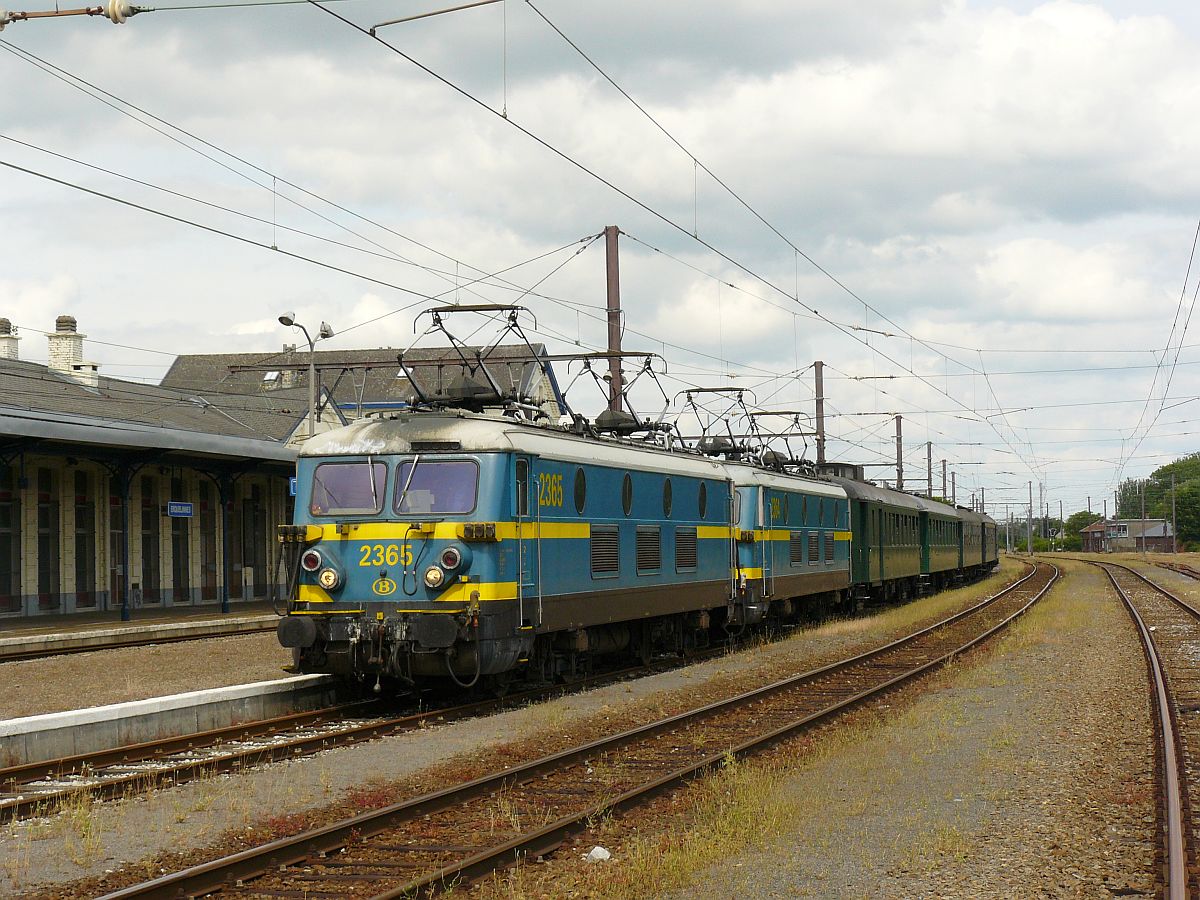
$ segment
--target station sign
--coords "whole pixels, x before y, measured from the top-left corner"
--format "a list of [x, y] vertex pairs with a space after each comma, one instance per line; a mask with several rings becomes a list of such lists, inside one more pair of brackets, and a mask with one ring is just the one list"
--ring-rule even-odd
[[289, 484], [289, 496], [295, 497], [297, 493], [297, 476], [293, 476], [288, 478]]
[[167, 515], [170, 517], [177, 517], [188, 518], [193, 517], [193, 503], [189, 502], [175, 501], [168, 501], [167, 506]]

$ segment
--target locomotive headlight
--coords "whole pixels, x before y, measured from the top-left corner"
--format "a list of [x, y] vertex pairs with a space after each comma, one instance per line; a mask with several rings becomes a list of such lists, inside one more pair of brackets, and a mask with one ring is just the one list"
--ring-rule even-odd
[[321, 567], [323, 560], [322, 554], [318, 551], [314, 549], [309, 549], [302, 554], [300, 561], [301, 567], [308, 572], [315, 572]]
[[439, 561], [442, 568], [447, 571], [452, 571], [458, 568], [462, 561], [462, 554], [459, 549], [453, 546], [448, 546], [440, 554]]
[[424, 574], [424, 582], [428, 588], [436, 589], [441, 586], [445, 579], [445, 573], [438, 565], [431, 565], [426, 570]]
[[327, 567], [320, 571], [317, 579], [320, 586], [326, 590], [332, 590], [338, 587], [341, 583], [341, 577], [339, 573], [335, 568]]

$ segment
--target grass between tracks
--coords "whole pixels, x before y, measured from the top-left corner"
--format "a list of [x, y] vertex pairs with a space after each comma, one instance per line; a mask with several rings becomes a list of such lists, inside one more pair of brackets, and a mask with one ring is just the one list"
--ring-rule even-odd
[[[638, 811], [593, 822], [586, 835], [545, 863], [528, 862], [460, 893], [488, 900], [563, 897], [590, 897], [632, 900], [665, 894], [702, 892], [704, 872], [718, 866], [742, 867], [739, 856], [775, 845], [795, 834], [824, 835], [830, 815], [845, 819], [868, 816], [877, 798], [901, 791], [910, 769], [954, 739], [966, 713], [962, 697], [944, 691], [964, 679], [984, 685], [988, 676], [975, 670], [974, 658], [953, 660], [936, 675], [783, 745], [764, 756], [741, 761], [728, 757], [718, 771]], [[927, 797], [913, 796], [909, 828], [888, 839], [901, 868], [910, 872], [928, 871], [949, 859], [965, 859], [973, 848], [970, 838], [955, 824], [929, 814]], [[1045, 638], [1049, 617], [1068, 629], [1086, 626], [1090, 612], [1087, 602], [1036, 606], [985, 652], [1001, 655], [1014, 653]], [[921, 602], [947, 609], [962, 608], [969, 596], [985, 596], [1018, 567], [1008, 559], [1001, 577]], [[910, 626], [925, 620], [931, 611], [916, 604], [883, 612], [874, 622], [881, 627]], [[878, 853], [876, 847], [817, 838], [818, 850], [865, 862]], [[981, 767], [995, 756], [1016, 752], [1013, 729], [1000, 726], [980, 754]], [[885, 758], [879, 755], [880, 735], [888, 728], [904, 732], [907, 741]], [[596, 863], [581, 861], [590, 848], [598, 844], [613, 852], [612, 860]], [[835, 623], [828, 628], [856, 628], [862, 620]], [[786, 788], [803, 780], [804, 790]], [[835, 810], [827, 805], [831, 796], [838, 800]], [[1061, 583], [1055, 597], [1065, 595]]]

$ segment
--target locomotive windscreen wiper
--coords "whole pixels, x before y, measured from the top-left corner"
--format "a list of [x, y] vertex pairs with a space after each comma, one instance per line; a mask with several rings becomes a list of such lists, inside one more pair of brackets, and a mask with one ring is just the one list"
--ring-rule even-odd
[[421, 457], [418, 453], [413, 459], [407, 478], [400, 494], [396, 501], [395, 508], [398, 513], [403, 511], [404, 502]]
[[367, 454], [368, 470], [368, 474], [371, 486], [372, 498], [372, 508], [376, 510], [381, 509], [378, 499], [376, 486], [374, 476], [373, 459], [371, 454]]

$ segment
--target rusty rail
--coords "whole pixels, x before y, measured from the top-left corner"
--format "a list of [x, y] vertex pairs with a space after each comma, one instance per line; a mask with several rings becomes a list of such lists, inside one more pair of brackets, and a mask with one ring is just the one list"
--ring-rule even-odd
[[1183, 900], [1190, 895], [1189, 884], [1193, 842], [1189, 839], [1188, 790], [1186, 771], [1187, 745], [1180, 725], [1178, 702], [1168, 680], [1167, 669], [1154, 636], [1156, 626], [1147, 625], [1133, 598], [1118, 580], [1117, 571], [1136, 579], [1138, 584], [1147, 586], [1190, 616], [1200, 633], [1200, 611], [1130, 567], [1115, 563], [1093, 563], [1104, 570], [1130, 615], [1141, 638], [1154, 697], [1156, 728], [1159, 738], [1158, 759], [1161, 782], [1160, 812], [1166, 828], [1161, 828], [1165, 861], [1165, 896], [1170, 900]]

